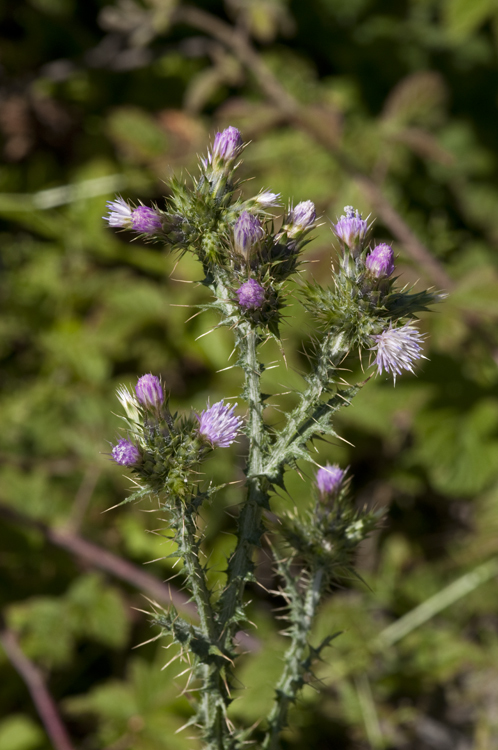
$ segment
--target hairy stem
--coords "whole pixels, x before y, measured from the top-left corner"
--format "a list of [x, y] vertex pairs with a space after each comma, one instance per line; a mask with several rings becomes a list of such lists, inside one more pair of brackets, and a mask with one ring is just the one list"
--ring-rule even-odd
[[323, 569], [320, 567], [312, 574], [305, 591], [300, 592], [291, 576], [287, 580], [287, 588], [290, 594], [290, 605], [292, 625], [291, 632], [292, 642], [285, 656], [285, 666], [276, 688], [275, 700], [271, 711], [268, 717], [269, 729], [261, 750], [276, 750], [280, 747], [279, 734], [287, 724], [287, 719], [289, 708], [296, 700], [298, 694], [304, 684], [304, 676], [309, 669], [311, 660], [306, 654], [309, 648], [308, 643], [308, 637], [321, 596], [323, 576]]

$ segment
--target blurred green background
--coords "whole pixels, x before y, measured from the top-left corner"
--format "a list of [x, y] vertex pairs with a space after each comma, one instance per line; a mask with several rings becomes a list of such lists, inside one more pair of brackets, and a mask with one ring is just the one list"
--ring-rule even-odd
[[[162, 640], [131, 650], [155, 634], [142, 611], [167, 591], [139, 577], [145, 573], [162, 582], [176, 573], [165, 519], [146, 502], [103, 512], [125, 499], [131, 483], [107, 456], [119, 428], [115, 387], [149, 371], [163, 376], [177, 408], [202, 408], [206, 401], [237, 394], [241, 375], [227, 367], [233, 339], [226, 329], [198, 339], [217, 321], [188, 308], [205, 298], [198, 266], [191, 258], [178, 259], [104, 226], [105, 201], [116, 195], [160, 203], [172, 172], [195, 173], [197, 158], [218, 128], [235, 124], [250, 141], [240, 171], [247, 196], [264, 187], [281, 192], [285, 202], [313, 199], [324, 219], [307, 253], [306, 271], [326, 284], [334, 251], [330, 224], [348, 203], [376, 216], [374, 238], [394, 242], [402, 282], [445, 287], [451, 296], [421, 323], [428, 335], [427, 356], [415, 377], [371, 380], [337, 422], [343, 442], [321, 448], [319, 457], [350, 466], [357, 502], [389, 507], [382, 530], [361, 548], [356, 565], [366, 584], [346, 580], [322, 608], [314, 637], [342, 630], [317, 670], [317, 678], [293, 712], [284, 745], [289, 749], [491, 750], [498, 747], [498, 391], [497, 2], [483, 0], [205, 0], [196, 6], [232, 27], [257, 50], [265, 70], [304, 107], [313, 124], [287, 114], [242, 59], [237, 44], [230, 49], [201, 24], [177, 23], [169, 0], [22, 0], [0, 6], [0, 305], [0, 547], [2, 632], [13, 636], [54, 697], [75, 747], [84, 750], [192, 750], [199, 745], [177, 730], [191, 715], [188, 695], [178, 698], [186, 679], [178, 662], [160, 671], [173, 655]], [[251, 618], [259, 628], [244, 639], [233, 719], [249, 726], [265, 714], [285, 644], [271, 611], [280, 601], [255, 585], [249, 589]], [[48, 750], [52, 748], [23, 679], [0, 648], [0, 750]], [[267, 373], [266, 388], [271, 394], [299, 387], [308, 362], [302, 353], [312, 333], [309, 321], [294, 300], [282, 332], [287, 364]], [[203, 515], [213, 584], [220, 583], [241, 485], [231, 485]], [[357, 169], [403, 219], [436, 260], [431, 268], [415, 259], [363, 187]], [[213, 454], [208, 468], [219, 481], [241, 480], [244, 445]], [[302, 476], [288, 475], [288, 494], [275, 499], [274, 508], [309, 502], [313, 477], [305, 465]], [[261, 550], [258, 573], [266, 587], [274, 586], [267, 549]], [[267, 417], [277, 423], [281, 414], [271, 407]], [[292, 395], [270, 401], [288, 407]], [[268, 363], [280, 355], [268, 346]]]

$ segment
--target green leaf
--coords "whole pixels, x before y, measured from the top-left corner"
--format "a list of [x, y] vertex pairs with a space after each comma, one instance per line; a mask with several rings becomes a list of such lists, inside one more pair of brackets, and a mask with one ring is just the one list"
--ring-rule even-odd
[[0, 748], [3, 750], [37, 750], [44, 742], [45, 736], [38, 725], [31, 719], [27, 716], [20, 714], [14, 714], [0, 723]]

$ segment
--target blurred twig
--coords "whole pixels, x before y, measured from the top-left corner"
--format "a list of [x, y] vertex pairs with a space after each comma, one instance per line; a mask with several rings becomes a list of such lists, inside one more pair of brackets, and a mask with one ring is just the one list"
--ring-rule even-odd
[[113, 174], [81, 181], [73, 184], [64, 185], [32, 193], [0, 193], [0, 210], [32, 211], [34, 209], [44, 210], [86, 199], [115, 192], [124, 188], [128, 181], [126, 176], [122, 174]]
[[172, 604], [179, 610], [191, 617], [196, 617], [196, 610], [186, 595], [173, 587], [165, 584], [131, 563], [67, 530], [58, 530], [50, 527], [5, 505], [0, 504], [0, 517], [21, 526], [26, 526], [37, 529], [51, 543], [69, 552], [92, 566], [104, 571], [140, 590], [163, 604]]
[[453, 282], [443, 267], [416, 236], [382, 192], [381, 188], [366, 174], [359, 169], [345, 152], [339, 148], [335, 135], [319, 113], [302, 106], [281, 84], [261, 58], [244, 33], [206, 12], [195, 7], [181, 6], [176, 9], [172, 18], [174, 22], [190, 25], [214, 37], [230, 49], [234, 54], [253, 74], [267, 98], [275, 105], [285, 119], [305, 131], [333, 155], [341, 167], [346, 172], [362, 191], [384, 223], [392, 233], [404, 246], [411, 257], [439, 288], [449, 291], [453, 286]]
[[49, 736], [55, 750], [74, 750], [73, 744], [61, 719], [56, 705], [45, 683], [41, 672], [38, 668], [22, 651], [13, 632], [5, 627], [0, 632], [0, 641], [10, 662], [26, 684], [41, 720]]
[[375, 640], [374, 647], [379, 651], [393, 645], [440, 612], [468, 594], [478, 587], [498, 574], [498, 558], [493, 558], [477, 567], [456, 580], [427, 600], [404, 615], [382, 631]]

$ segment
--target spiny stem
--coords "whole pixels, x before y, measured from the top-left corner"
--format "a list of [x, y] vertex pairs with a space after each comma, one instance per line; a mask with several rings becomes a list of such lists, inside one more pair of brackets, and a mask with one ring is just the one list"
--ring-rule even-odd
[[331, 373], [344, 357], [347, 352], [343, 334], [335, 335], [335, 340], [331, 341], [334, 334], [328, 334], [329, 341], [325, 341], [313, 372], [308, 378], [308, 386], [304, 392], [300, 394], [300, 401], [290, 414], [286, 425], [273, 446], [269, 460], [264, 467], [264, 472], [267, 476], [271, 477], [281, 469], [286, 461], [286, 453], [293, 440], [298, 436], [305, 421], [309, 420], [315, 408], [320, 405], [320, 400], [323, 393], [330, 388]]
[[323, 567], [314, 571], [304, 592], [300, 592], [291, 576], [287, 580], [287, 588], [291, 596], [290, 601], [292, 626], [292, 642], [285, 656], [285, 667], [276, 688], [276, 694], [273, 707], [268, 717], [269, 728], [261, 750], [278, 750], [280, 743], [279, 739], [281, 730], [287, 725], [287, 718], [290, 705], [294, 703], [304, 683], [304, 674], [309, 668], [309, 661], [304, 657], [308, 648], [308, 638], [322, 591]]
[[252, 556], [253, 548], [259, 544], [263, 529], [261, 521], [262, 511], [268, 503], [268, 490], [261, 476], [265, 451], [265, 430], [263, 416], [263, 404], [260, 385], [261, 367], [257, 355], [257, 347], [259, 340], [258, 334], [248, 322], [240, 326], [238, 341], [242, 364], [245, 374], [245, 392], [249, 407], [248, 431], [249, 443], [249, 452], [247, 464], [247, 482], [248, 492], [246, 501], [242, 508], [239, 521], [237, 546], [228, 566], [228, 582], [219, 602], [219, 622], [222, 629], [221, 636], [223, 644], [231, 642], [236, 624], [233, 619], [237, 609], [241, 605], [244, 588], [253, 568]]
[[[185, 503], [179, 519], [178, 537], [190, 589], [198, 610], [201, 631], [210, 641], [215, 642], [216, 634], [214, 615], [204, 569], [199, 560], [195, 521], [195, 509]], [[226, 743], [228, 729], [226, 723], [223, 719], [226, 714], [226, 708], [230, 700], [222, 680], [219, 668], [216, 664], [203, 664], [201, 670], [203, 686], [201, 704], [199, 708], [199, 714], [206, 743], [206, 748], [213, 750], [224, 750], [229, 747]]]

